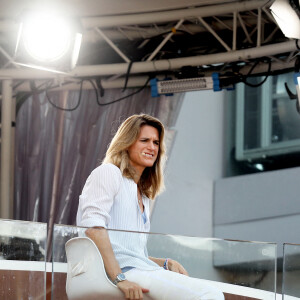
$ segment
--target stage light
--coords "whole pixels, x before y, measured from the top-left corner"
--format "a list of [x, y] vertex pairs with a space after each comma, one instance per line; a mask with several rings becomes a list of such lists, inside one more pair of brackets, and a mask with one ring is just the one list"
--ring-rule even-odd
[[300, 22], [299, 17], [297, 13], [291, 6], [289, 2], [289, 0], [276, 0], [274, 2], [270, 8], [271, 12], [275, 19], [278, 25], [286, 37], [298, 39], [300, 39]]
[[162, 94], [169, 94], [182, 92], [202, 90], [208, 89], [212, 89], [213, 87], [213, 79], [210, 77], [203, 77], [199, 78], [177, 79], [173, 80], [169, 79], [160, 81], [156, 79], [152, 79], [150, 82], [152, 94], [153, 97], [156, 97]]
[[299, 114], [300, 114], [300, 73], [295, 73], [294, 76], [294, 81], [296, 85], [297, 99], [296, 108]]
[[237, 77], [227, 76], [222, 76], [218, 73], [214, 73], [209, 77], [202, 77], [179, 79], [175, 79], [167, 78], [163, 80], [159, 80], [156, 78], [150, 79], [151, 93], [151, 97], [157, 97], [160, 95], [171, 95], [174, 93], [186, 92], [191, 91], [207, 90], [211, 89], [216, 92], [220, 91], [224, 88], [228, 90], [234, 90], [234, 84], [238, 82]]
[[25, 23], [23, 28], [24, 32], [24, 45], [29, 54], [34, 58], [39, 61], [44, 62], [50, 62], [58, 59], [65, 55], [67, 51], [70, 46], [71, 38], [71, 33], [65, 21], [61, 18], [45, 14], [40, 14], [42, 15], [35, 16], [35, 18], [30, 19]]
[[82, 36], [80, 32], [79, 25], [73, 20], [62, 15], [58, 15], [53, 12], [34, 11], [36, 12], [27, 12], [23, 14], [18, 36], [14, 59], [16, 63], [37, 68], [48, 69], [58, 71], [68, 71], [75, 67], [78, 59], [81, 40]]

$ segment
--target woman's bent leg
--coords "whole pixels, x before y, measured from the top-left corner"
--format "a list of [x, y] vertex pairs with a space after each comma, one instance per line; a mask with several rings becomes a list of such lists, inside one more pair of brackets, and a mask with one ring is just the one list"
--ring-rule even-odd
[[126, 272], [126, 278], [129, 280], [137, 283], [144, 288], [149, 289], [149, 293], [144, 296], [148, 295], [150, 299], [161, 300], [224, 300], [224, 295], [220, 290], [212, 285], [207, 283], [203, 280], [186, 276], [181, 274], [162, 269], [153, 271], [147, 271], [135, 269]]

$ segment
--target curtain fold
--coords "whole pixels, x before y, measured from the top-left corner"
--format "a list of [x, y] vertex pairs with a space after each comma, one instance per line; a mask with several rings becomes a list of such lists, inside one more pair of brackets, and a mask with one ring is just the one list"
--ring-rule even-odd
[[[15, 180], [14, 218], [23, 220], [45, 222], [51, 227], [54, 223], [71, 225], [75, 224], [79, 196], [86, 180], [91, 171], [101, 162], [104, 157], [108, 144], [122, 121], [132, 114], [146, 113], [159, 118], [168, 129], [174, 125], [181, 106], [183, 96], [179, 94], [170, 97], [162, 96], [158, 98], [151, 98], [150, 89], [146, 88], [139, 93], [119, 102], [105, 106], [98, 106], [94, 90], [82, 90], [81, 101], [78, 108], [73, 111], [63, 111], [52, 106], [48, 100], [60, 107], [70, 108], [75, 107], [80, 95], [79, 91], [69, 91], [51, 92], [33, 95], [26, 100], [19, 110], [16, 122]], [[109, 102], [132, 93], [133, 90], [122, 91], [118, 89], [105, 90], [105, 96], [99, 99], [102, 103]]]

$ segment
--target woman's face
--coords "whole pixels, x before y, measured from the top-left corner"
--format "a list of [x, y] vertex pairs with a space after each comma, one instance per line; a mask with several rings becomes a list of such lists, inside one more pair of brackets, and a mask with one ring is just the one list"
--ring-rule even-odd
[[136, 141], [128, 148], [129, 160], [130, 163], [141, 175], [146, 167], [152, 167], [157, 158], [158, 153], [159, 149], [159, 134], [158, 130], [154, 127], [147, 125], [141, 127], [139, 135]]

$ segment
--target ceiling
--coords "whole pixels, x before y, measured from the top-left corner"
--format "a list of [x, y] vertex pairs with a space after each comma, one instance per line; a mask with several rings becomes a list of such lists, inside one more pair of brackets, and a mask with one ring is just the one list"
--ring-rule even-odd
[[[182, 78], [206, 76], [214, 72], [244, 76], [257, 73], [283, 72], [294, 67], [298, 51], [295, 41], [285, 38], [275, 22], [269, 10], [272, 1], [264, 0], [227, 1], [211, 0], [154, 0], [150, 1], [130, 0], [65, 0], [57, 2], [51, 1], [51, 5], [59, 5], [59, 9], [80, 20], [83, 34], [83, 42], [77, 67], [73, 71], [60, 76], [67, 78], [97, 77], [102, 79], [104, 86], [116, 87], [123, 84], [127, 73], [129, 79], [128, 86], [140, 86], [148, 76], [168, 76]], [[11, 78], [18, 80], [53, 77], [58, 76], [47, 72], [37, 72], [12, 64], [12, 51], [18, 27], [17, 20], [22, 11], [48, 1], [5, 0], [0, 2], [0, 78]]]

